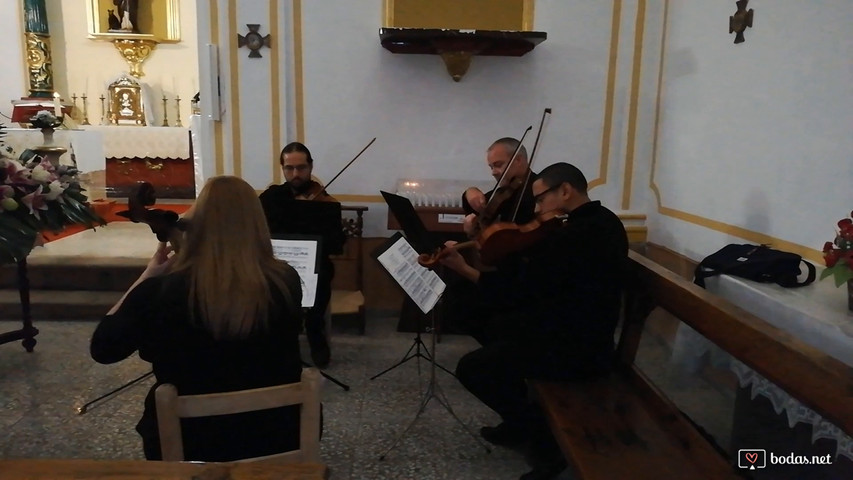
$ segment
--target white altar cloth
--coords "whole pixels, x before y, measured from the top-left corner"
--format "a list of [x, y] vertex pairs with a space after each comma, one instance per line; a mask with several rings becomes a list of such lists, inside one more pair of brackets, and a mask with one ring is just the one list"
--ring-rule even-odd
[[103, 150], [106, 158], [133, 158], [188, 159], [190, 155], [189, 148], [189, 129], [180, 127], [126, 126], [84, 126], [85, 131], [99, 132], [103, 140]]
[[[726, 275], [706, 279], [706, 290], [725, 299], [848, 365], [853, 366], [853, 314], [847, 308], [846, 290], [837, 288], [830, 280], [817, 281], [810, 285], [798, 288], [785, 288], [772, 284], [764, 284]], [[777, 414], [785, 411], [790, 428], [802, 421], [813, 426], [812, 441], [822, 438], [835, 439], [838, 444], [837, 454], [845, 455], [853, 461], [853, 439], [834, 425], [822, 419], [818, 414], [804, 406], [770, 381], [755, 372], [723, 351], [687, 325], [681, 324], [677, 332], [672, 357], [672, 364], [681, 371], [695, 372], [701, 365], [701, 357], [708, 352], [712, 363], [721, 368], [730, 368], [737, 376], [742, 387], [751, 389], [752, 399], [761, 394], [770, 400]]]

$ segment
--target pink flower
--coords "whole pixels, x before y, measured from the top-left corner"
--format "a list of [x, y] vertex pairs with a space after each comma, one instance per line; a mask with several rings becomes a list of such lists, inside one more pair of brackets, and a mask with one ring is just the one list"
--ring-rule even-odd
[[40, 218], [36, 210], [47, 210], [48, 208], [45, 201], [45, 197], [42, 193], [42, 187], [40, 184], [35, 191], [21, 198], [21, 203], [29, 209], [30, 213], [34, 215], [38, 218]]

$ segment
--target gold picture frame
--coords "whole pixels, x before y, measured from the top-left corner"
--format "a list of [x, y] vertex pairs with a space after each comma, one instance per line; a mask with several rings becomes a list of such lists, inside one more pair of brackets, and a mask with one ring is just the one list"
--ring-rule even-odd
[[158, 43], [176, 43], [180, 41], [180, 9], [179, 0], [137, 0], [137, 32], [110, 30], [108, 11], [117, 9], [112, 0], [86, 0], [88, 35], [90, 39], [111, 41], [117, 39], [139, 39], [152, 40]]
[[383, 26], [394, 28], [461, 29], [519, 31], [532, 31], [534, 22], [534, 0], [383, 0]]

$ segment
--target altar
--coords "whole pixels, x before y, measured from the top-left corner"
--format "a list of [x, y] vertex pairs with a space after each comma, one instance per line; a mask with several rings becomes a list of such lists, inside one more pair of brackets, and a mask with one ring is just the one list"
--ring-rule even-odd
[[[78, 129], [59, 129], [54, 132], [54, 143], [69, 150], [60, 157], [60, 163], [68, 165], [76, 163], [81, 175], [81, 182], [87, 190], [89, 198], [94, 199], [107, 197], [120, 198], [128, 196], [134, 184], [141, 181], [151, 182], [160, 198], [195, 199], [195, 180], [189, 129], [178, 127], [84, 126]], [[43, 133], [38, 129], [9, 128], [4, 130], [7, 134], [3, 139], [19, 156], [25, 149], [44, 144]]]
[[127, 197], [136, 182], [144, 181], [152, 183], [159, 198], [190, 199], [195, 198], [194, 172], [189, 129], [178, 127], [151, 127], [85, 126], [85, 131], [100, 133], [105, 161], [105, 188], [107, 197]]

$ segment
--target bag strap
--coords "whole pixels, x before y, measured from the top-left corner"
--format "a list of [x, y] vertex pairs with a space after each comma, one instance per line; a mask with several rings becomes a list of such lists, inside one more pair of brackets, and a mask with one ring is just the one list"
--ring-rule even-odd
[[[744, 262], [736, 260], [720, 268], [711, 268], [704, 264], [706, 259], [703, 259], [697, 266], [694, 272], [694, 284], [706, 289], [705, 279], [714, 276], [724, 274], [736, 267], [742, 265]], [[768, 247], [762, 245], [757, 245], [746, 254], [747, 258], [759, 249]]]
[[806, 279], [801, 282], [797, 281], [796, 277], [794, 277], [793, 281], [784, 280], [776, 280], [777, 284], [783, 287], [789, 288], [793, 288], [805, 286], [813, 283], [816, 277], [816, 269], [814, 265], [802, 259], [801, 258], [801, 263], [803, 263], [807, 266], [808, 274]]

